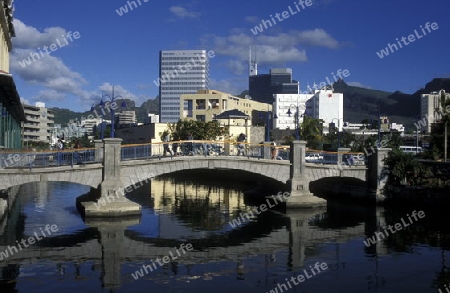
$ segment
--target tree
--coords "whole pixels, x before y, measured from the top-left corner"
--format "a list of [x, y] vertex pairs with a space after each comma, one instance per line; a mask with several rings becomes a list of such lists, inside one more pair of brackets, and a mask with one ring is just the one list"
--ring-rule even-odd
[[191, 120], [180, 120], [176, 123], [168, 124], [169, 132], [171, 135], [173, 140], [187, 140], [190, 134], [194, 139], [199, 140], [215, 140], [219, 137], [225, 135], [228, 131], [227, 127], [222, 126], [216, 121], [211, 121], [207, 122]]
[[423, 164], [419, 162], [413, 158], [412, 154], [405, 153], [398, 149], [395, 149], [390, 152], [388, 156], [385, 160], [385, 164], [388, 166], [389, 172], [389, 180], [391, 184], [396, 185], [417, 185], [425, 181], [425, 178], [429, 177], [430, 172], [429, 168]]
[[323, 144], [323, 126], [321, 120], [306, 116], [305, 116], [301, 125], [300, 129], [301, 139], [307, 141], [307, 145], [305, 146], [316, 149], [321, 149]]

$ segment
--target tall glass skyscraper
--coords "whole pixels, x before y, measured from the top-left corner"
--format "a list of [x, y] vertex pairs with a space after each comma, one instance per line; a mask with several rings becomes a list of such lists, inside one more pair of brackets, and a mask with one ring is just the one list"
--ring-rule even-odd
[[206, 50], [165, 50], [160, 52], [159, 75], [159, 79], [153, 82], [159, 87], [160, 105], [160, 122], [164, 122], [176, 123], [180, 118], [180, 112], [184, 109], [180, 109], [180, 94], [195, 94], [199, 90], [203, 90], [208, 89], [209, 77], [209, 58]]

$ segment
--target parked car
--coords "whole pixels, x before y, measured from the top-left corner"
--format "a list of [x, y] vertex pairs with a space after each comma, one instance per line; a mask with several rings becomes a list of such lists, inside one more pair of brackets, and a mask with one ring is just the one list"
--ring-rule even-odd
[[305, 161], [311, 163], [319, 163], [323, 162], [324, 158], [322, 155], [315, 153], [314, 154], [310, 154], [305, 157]]

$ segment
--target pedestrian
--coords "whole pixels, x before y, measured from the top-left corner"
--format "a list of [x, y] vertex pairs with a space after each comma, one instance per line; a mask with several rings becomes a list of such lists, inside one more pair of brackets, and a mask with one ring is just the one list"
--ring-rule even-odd
[[237, 156], [240, 156], [242, 154], [244, 157], [245, 155], [245, 145], [244, 143], [246, 139], [246, 135], [243, 133], [241, 133], [238, 137], [237, 139], [238, 145], [237, 144], [238, 149]]
[[193, 142], [194, 138], [192, 134], [193, 133], [188, 133], [188, 139], [187, 137], [188, 141], [188, 150], [187, 148], [188, 155], [192, 155], [194, 154], [193, 147]]
[[277, 156], [277, 152], [276, 143], [275, 141], [272, 141], [270, 149], [271, 151], [271, 159], [274, 160], [275, 160]]
[[163, 156], [165, 157], [167, 153], [168, 152], [169, 152], [171, 157], [173, 156], [173, 154], [169, 144], [170, 140], [170, 136], [168, 132], [166, 131], [164, 131], [163, 134], [163, 145], [164, 151]]

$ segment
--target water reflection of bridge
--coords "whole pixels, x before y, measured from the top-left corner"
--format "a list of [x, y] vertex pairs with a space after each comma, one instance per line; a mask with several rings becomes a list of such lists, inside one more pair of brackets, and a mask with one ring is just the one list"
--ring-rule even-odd
[[[77, 243], [69, 243], [74, 246], [55, 246], [56, 243], [63, 241], [59, 236], [13, 255], [1, 262], [2, 266], [17, 266], [36, 263], [42, 260], [49, 260], [55, 262], [55, 269], [57, 264], [71, 262], [75, 260], [79, 263], [89, 261], [94, 262], [95, 267], [102, 268], [103, 282], [106, 287], [113, 287], [120, 286], [121, 264], [132, 261], [148, 261], [167, 256], [180, 242], [173, 240], [156, 239], [135, 237], [126, 227], [136, 225], [140, 219], [130, 219], [117, 222], [98, 221], [89, 223], [99, 235], [99, 240], [93, 238]], [[258, 238], [248, 233], [252, 227], [245, 227], [228, 235], [223, 235], [214, 239], [188, 240], [187, 242], [193, 244], [195, 250], [188, 253], [176, 260], [178, 265], [202, 264], [207, 262], [230, 261], [238, 261], [250, 256], [265, 254], [271, 255], [283, 249], [289, 248], [289, 262], [295, 267], [301, 267], [305, 259], [305, 247], [326, 242], [345, 242], [352, 238], [359, 237], [364, 233], [364, 224], [337, 232], [330, 230], [317, 230], [308, 225], [308, 220], [320, 211], [310, 211], [288, 215], [288, 225], [264, 234], [260, 234]], [[74, 239], [86, 237], [89, 233], [82, 233], [79, 238], [75, 235]], [[210, 247], [211, 243], [217, 245], [221, 242], [221, 246]], [[4, 251], [8, 247], [0, 246], [0, 250]], [[241, 239], [246, 239], [244, 243]]]
[[[73, 262], [79, 265], [91, 262], [95, 270], [101, 271], [104, 287], [116, 287], [121, 285], [123, 265], [130, 262], [147, 264], [152, 260], [166, 256], [182, 243], [192, 243], [194, 250], [177, 259], [176, 266], [200, 265], [211, 262], [234, 261], [238, 263], [246, 258], [258, 255], [273, 255], [278, 252], [287, 249], [289, 253], [287, 266], [298, 267], [302, 266], [306, 257], [311, 256], [312, 250], [307, 248], [323, 243], [334, 242], [342, 243], [364, 235], [365, 228], [361, 221], [337, 230], [322, 228], [317, 223], [324, 214], [325, 209], [295, 211], [287, 214], [268, 212], [263, 213], [253, 220], [232, 230], [228, 223], [240, 211], [245, 212], [245, 206], [242, 200], [242, 195], [235, 191], [218, 187], [197, 190], [199, 185], [173, 182], [169, 180], [154, 180], [152, 184], [149, 198], [146, 188], [142, 186], [142, 194], [131, 194], [140, 205], [159, 210], [155, 224], [157, 231], [156, 235], [148, 235], [151, 228], [138, 229], [143, 221], [140, 217], [113, 221], [88, 219], [86, 224], [90, 227], [73, 234], [58, 236], [46, 239], [0, 262], [4, 277], [11, 276], [11, 271], [18, 272], [20, 267], [46, 260], [54, 262], [55, 270], [63, 264]], [[201, 226], [189, 221], [191, 216], [185, 214], [200, 211], [198, 206], [192, 210], [180, 209], [183, 201], [195, 205], [205, 205], [206, 212], [200, 215], [205, 223], [217, 216], [217, 206], [227, 217], [210, 225]], [[196, 231], [191, 234], [183, 230], [173, 229], [182, 224]], [[23, 237], [16, 234], [14, 239], [9, 239], [7, 244], [12, 245]], [[0, 251], [7, 249], [7, 245], [2, 245]], [[135, 270], [142, 268], [136, 265]], [[212, 214], [207, 211], [215, 210]]]

